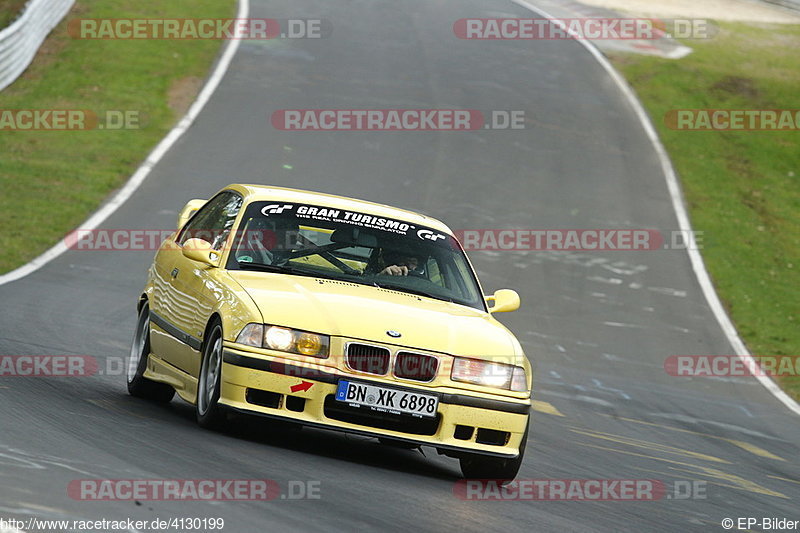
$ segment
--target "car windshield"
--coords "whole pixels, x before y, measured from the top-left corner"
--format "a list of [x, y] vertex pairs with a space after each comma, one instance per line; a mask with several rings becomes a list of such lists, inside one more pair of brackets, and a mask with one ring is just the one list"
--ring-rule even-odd
[[371, 285], [465, 305], [485, 311], [485, 305], [473, 272], [460, 246], [453, 237], [431, 228], [412, 224], [399, 220], [346, 210], [305, 204], [289, 204], [264, 201], [251, 203], [246, 209], [233, 243], [227, 266], [231, 270], [250, 270], [314, 276]]

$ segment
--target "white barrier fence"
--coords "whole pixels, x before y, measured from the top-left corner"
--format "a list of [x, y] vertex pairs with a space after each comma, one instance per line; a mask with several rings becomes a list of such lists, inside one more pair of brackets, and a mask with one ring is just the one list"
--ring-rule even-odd
[[30, 0], [26, 5], [21, 16], [5, 29], [0, 30], [0, 92], [12, 83], [24, 72], [35, 56], [41, 44], [49, 33], [69, 11], [75, 0]]
[[767, 2], [780, 5], [784, 7], [796, 10], [800, 10], [800, 0], [765, 0]]

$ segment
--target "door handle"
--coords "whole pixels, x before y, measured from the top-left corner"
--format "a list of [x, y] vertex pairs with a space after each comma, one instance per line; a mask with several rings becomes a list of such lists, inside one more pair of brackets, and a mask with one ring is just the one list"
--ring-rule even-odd
[[178, 268], [174, 268], [171, 272], [171, 276], [173, 279], [176, 278], [179, 272], [179, 270]]

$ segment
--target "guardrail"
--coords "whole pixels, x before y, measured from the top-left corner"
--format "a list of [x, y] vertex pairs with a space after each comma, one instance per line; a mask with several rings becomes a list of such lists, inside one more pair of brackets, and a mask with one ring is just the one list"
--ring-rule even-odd
[[45, 38], [67, 13], [73, 5], [75, 0], [30, 0], [26, 5], [20, 17], [4, 29], [0, 30], [0, 92], [18, 78], [32, 61]]
[[780, 5], [787, 8], [796, 10], [800, 11], [800, 0], [762, 0], [770, 3]]

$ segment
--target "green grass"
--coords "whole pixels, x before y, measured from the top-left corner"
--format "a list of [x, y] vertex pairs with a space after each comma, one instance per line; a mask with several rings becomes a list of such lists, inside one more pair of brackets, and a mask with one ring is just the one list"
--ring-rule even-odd
[[0, 31], [15, 20], [22, 10], [27, 0], [0, 0]]
[[[712, 40], [687, 42], [695, 51], [679, 61], [617, 53], [611, 58], [637, 92], [656, 125], [682, 181], [694, 229], [705, 232], [702, 254], [719, 294], [748, 347], [755, 355], [800, 356], [800, 131], [678, 131], [666, 128], [663, 117], [669, 109], [800, 109], [800, 26], [721, 23], [722, 32]], [[782, 387], [796, 398], [800, 398], [800, 378], [779, 378]]]
[[6, 226], [0, 234], [0, 272], [6, 272], [32, 259], [54, 244], [70, 230], [78, 225], [133, 173], [137, 166], [183, 113], [198, 91], [220, 49], [221, 42], [209, 40], [74, 40], [67, 33], [67, 22], [74, 18], [221, 18], [235, 16], [235, 0], [195, 0], [188, 2], [102, 0], [81, 0], [47, 38], [31, 66], [16, 82], [0, 93], [0, 109], [49, 109], [136, 110], [145, 118], [139, 130], [39, 131], [0, 131], [0, 209]]

